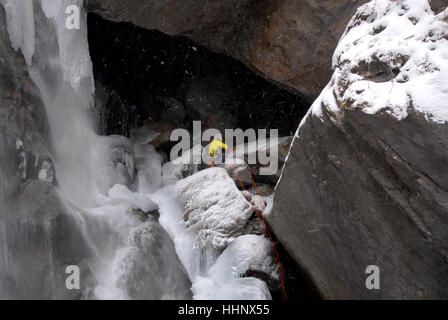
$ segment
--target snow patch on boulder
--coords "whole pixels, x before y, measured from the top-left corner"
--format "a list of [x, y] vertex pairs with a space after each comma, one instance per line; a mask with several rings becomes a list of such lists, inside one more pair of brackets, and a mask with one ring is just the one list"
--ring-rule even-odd
[[448, 119], [448, 8], [436, 15], [431, 9], [427, 0], [403, 0], [399, 1], [375, 0], [361, 6], [350, 22], [338, 45], [333, 58], [334, 73], [330, 82], [312, 106], [308, 115], [312, 114], [321, 118], [323, 107], [334, 114], [336, 119], [341, 116], [343, 110], [360, 109], [367, 114], [375, 114], [381, 111], [387, 112], [399, 120], [406, 118], [411, 108], [425, 115], [426, 119], [438, 123], [445, 123]]
[[187, 227], [197, 230], [196, 242], [200, 247], [209, 244], [214, 248], [219, 250], [224, 249], [235, 236], [241, 235], [244, 227], [253, 212], [253, 208], [237, 188], [234, 182], [223, 168], [209, 168], [178, 182], [176, 186], [180, 193], [180, 199], [184, 206], [184, 218]]

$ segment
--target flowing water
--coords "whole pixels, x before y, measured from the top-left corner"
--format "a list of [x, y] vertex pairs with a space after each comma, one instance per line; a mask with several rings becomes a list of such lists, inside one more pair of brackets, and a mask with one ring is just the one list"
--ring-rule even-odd
[[[23, 53], [31, 77], [39, 91], [46, 110], [50, 132], [50, 149], [55, 166], [58, 185], [57, 192], [50, 186], [44, 191], [38, 183], [31, 183], [25, 193], [13, 201], [8, 201], [10, 185], [5, 164], [8, 156], [0, 138], [0, 203], [7, 202], [0, 216], [0, 298], [108, 298], [119, 299], [138, 298], [147, 299], [190, 298], [190, 281], [174, 250], [170, 237], [149, 212], [157, 211], [157, 207], [146, 195], [160, 188], [161, 158], [150, 146], [139, 145], [121, 137], [101, 137], [95, 134], [92, 111], [94, 90], [92, 67], [88, 50], [86, 13], [82, 9], [84, 0], [0, 0], [6, 11], [10, 37], [13, 47]], [[64, 269], [68, 261], [77, 264], [87, 285], [80, 293], [66, 294]], [[81, 8], [80, 30], [68, 30], [65, 25], [67, 17], [65, 10], [69, 4]], [[132, 186], [124, 187], [134, 180], [138, 181]], [[139, 157], [138, 167], [134, 162]]]

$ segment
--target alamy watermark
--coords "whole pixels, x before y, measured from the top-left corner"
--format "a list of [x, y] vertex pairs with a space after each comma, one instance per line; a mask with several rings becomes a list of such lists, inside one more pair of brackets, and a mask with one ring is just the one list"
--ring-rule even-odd
[[365, 284], [367, 289], [370, 290], [379, 290], [380, 288], [380, 270], [378, 266], [374, 265], [370, 265], [366, 267], [365, 273], [369, 275], [366, 279]]
[[[259, 165], [259, 175], [274, 175], [278, 170], [278, 146], [279, 142], [277, 129], [270, 129], [268, 134], [268, 130], [264, 129], [248, 129], [244, 131], [241, 129], [225, 129], [224, 136], [221, 131], [211, 128], [207, 129], [202, 133], [200, 121], [193, 121], [193, 137], [187, 129], [177, 129], [171, 132], [170, 140], [174, 142], [179, 142], [171, 149], [170, 156], [170, 160], [175, 164], [199, 164], [203, 163], [208, 164], [213, 163], [218, 165], [238, 158], [244, 160], [250, 165]], [[225, 149], [220, 152], [209, 152], [209, 149], [202, 147], [203, 142], [212, 142], [213, 140], [225, 143]]]
[[78, 266], [74, 265], [68, 265], [66, 268], [65, 272], [68, 276], [66, 278], [65, 284], [67, 289], [70, 290], [79, 290], [80, 288], [80, 270]]
[[68, 16], [66, 19], [65, 25], [68, 30], [80, 30], [81, 21], [80, 20], [81, 16], [81, 12], [79, 6], [75, 5], [69, 5], [68, 7], [67, 5], [65, 12]]

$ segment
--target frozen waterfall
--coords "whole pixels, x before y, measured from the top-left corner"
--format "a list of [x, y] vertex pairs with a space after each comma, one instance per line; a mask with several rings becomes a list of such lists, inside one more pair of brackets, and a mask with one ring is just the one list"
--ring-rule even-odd
[[[30, 75], [39, 90], [45, 107], [49, 125], [51, 154], [55, 165], [58, 184], [58, 195], [46, 189], [49, 201], [60, 197], [62, 203], [47, 203], [56, 207], [30, 224], [24, 207], [12, 205], [7, 207], [0, 217], [1, 280], [0, 297], [65, 297], [58, 288], [65, 276], [63, 266], [58, 265], [59, 250], [72, 250], [80, 262], [82, 271], [87, 274], [89, 287], [82, 291], [82, 298], [143, 299], [185, 298], [191, 297], [189, 280], [177, 257], [171, 240], [155, 218], [146, 212], [157, 211], [157, 207], [146, 195], [133, 193], [125, 185], [134, 183], [136, 190], [154, 191], [161, 186], [161, 157], [149, 146], [139, 146], [122, 137], [101, 137], [96, 134], [92, 121], [94, 83], [87, 39], [87, 15], [83, 8], [84, 0], [0, 0], [6, 11], [8, 31], [13, 48], [22, 52]], [[30, 247], [38, 255], [34, 263], [52, 271], [43, 278], [44, 285], [27, 281], [26, 250]], [[66, 9], [71, 4], [81, 9], [79, 30], [66, 29]], [[8, 188], [4, 167], [0, 167], [0, 201], [6, 200]], [[18, 292], [10, 287], [19, 286], [28, 292]], [[68, 218], [60, 217], [59, 211], [68, 211]], [[67, 229], [66, 234], [60, 234], [61, 222]], [[6, 156], [0, 140], [0, 157]], [[41, 204], [27, 201], [26, 205], [37, 206]], [[135, 158], [140, 158], [136, 165]]]

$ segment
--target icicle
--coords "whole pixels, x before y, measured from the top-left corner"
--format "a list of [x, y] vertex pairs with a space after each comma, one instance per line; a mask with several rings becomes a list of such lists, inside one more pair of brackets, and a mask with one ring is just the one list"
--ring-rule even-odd
[[[84, 4], [84, 0], [40, 0], [42, 3], [42, 8], [46, 16], [54, 20], [58, 36], [60, 62], [63, 70], [64, 80], [70, 82], [74, 88], [78, 88], [82, 79], [87, 78], [93, 78], [92, 67], [87, 40], [87, 15], [82, 9]], [[66, 21], [68, 17], [66, 9], [73, 5], [80, 9], [80, 30], [71, 30], [66, 27]], [[93, 91], [93, 83], [92, 88]]]
[[31, 65], [33, 56], [35, 51], [35, 35], [34, 12], [34, 8], [33, 1], [29, 0], [0, 0], [0, 3], [4, 6], [7, 18], [7, 28], [13, 48], [16, 50], [21, 50], [28, 65]]

